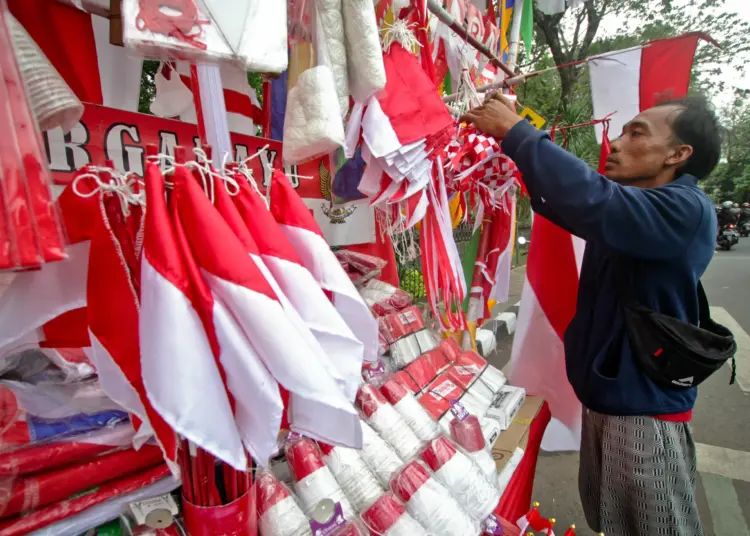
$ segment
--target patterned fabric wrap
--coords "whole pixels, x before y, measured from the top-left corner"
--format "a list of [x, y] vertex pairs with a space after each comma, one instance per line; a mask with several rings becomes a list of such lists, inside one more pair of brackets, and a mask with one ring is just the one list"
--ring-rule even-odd
[[579, 486], [585, 515], [588, 523], [594, 531], [616, 536], [702, 536], [703, 532], [695, 497], [696, 475], [696, 451], [689, 423], [663, 421], [652, 417], [632, 416], [627, 417], [602, 415], [584, 408], [579, 477]]
[[459, 126], [457, 135], [445, 149], [446, 172], [447, 178], [453, 192], [469, 192], [473, 198], [476, 194], [486, 209], [497, 207], [504, 195], [512, 185], [518, 173], [515, 163], [503, 153], [499, 142], [492, 137], [482, 134], [473, 126]]

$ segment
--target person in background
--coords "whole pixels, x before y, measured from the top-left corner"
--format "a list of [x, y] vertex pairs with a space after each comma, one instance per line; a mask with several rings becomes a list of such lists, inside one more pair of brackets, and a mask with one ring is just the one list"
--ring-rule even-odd
[[721, 205], [717, 214], [719, 229], [727, 225], [737, 223], [737, 217], [734, 210], [733, 203], [730, 201], [724, 201]]
[[700, 536], [704, 533], [695, 500], [696, 452], [690, 424], [697, 388], [666, 388], [656, 384], [641, 370], [627, 334], [622, 304], [618, 296], [616, 264], [625, 263], [633, 273], [635, 298], [649, 308], [697, 325], [699, 318], [697, 284], [713, 256], [718, 225], [713, 204], [696, 183], [713, 171], [720, 158], [720, 128], [714, 111], [702, 97], [662, 103], [641, 113], [625, 124], [621, 136], [612, 143], [612, 151], [606, 163], [606, 177], [592, 170], [586, 163], [553, 143], [547, 133], [539, 131], [516, 114], [514, 108], [502, 95], [495, 95], [461, 118], [501, 141], [503, 151], [518, 164], [535, 212], [587, 242], [580, 275], [576, 313], [564, 336], [567, 376], [583, 406], [579, 488], [587, 521], [593, 530], [612, 536]]

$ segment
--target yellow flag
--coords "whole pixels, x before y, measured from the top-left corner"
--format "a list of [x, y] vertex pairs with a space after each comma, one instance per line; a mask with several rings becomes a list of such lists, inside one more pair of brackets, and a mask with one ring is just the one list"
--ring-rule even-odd
[[529, 107], [526, 107], [521, 111], [520, 116], [528, 120], [536, 129], [541, 129], [547, 121]]

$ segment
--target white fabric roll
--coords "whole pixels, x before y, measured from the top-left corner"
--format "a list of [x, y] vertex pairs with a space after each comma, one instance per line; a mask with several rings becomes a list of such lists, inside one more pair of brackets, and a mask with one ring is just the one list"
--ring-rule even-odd
[[474, 462], [490, 480], [492, 482], [497, 482], [497, 469], [495, 461], [490, 452], [486, 448], [478, 451], [468, 454]]
[[438, 424], [411, 393], [407, 393], [401, 400], [394, 405], [395, 409], [403, 418], [412, 430], [421, 441], [429, 441], [438, 437], [440, 433], [440, 428]]
[[401, 459], [408, 461], [416, 457], [423, 446], [423, 444], [414, 432], [391, 404], [380, 405], [371, 416], [368, 421], [372, 426], [380, 435], [384, 439], [393, 447]]
[[479, 523], [492, 513], [500, 500], [500, 493], [496, 486], [488, 480], [482, 471], [472, 460], [461, 451], [457, 451], [450, 460], [443, 465], [435, 474], [438, 479], [451, 493], [468, 514]]
[[260, 536], [312, 536], [309, 520], [302, 511], [293, 497], [289, 496], [280, 501], [267, 510], [260, 518], [259, 522]]
[[477, 536], [481, 532], [480, 528], [459, 505], [447, 490], [435, 478], [430, 478], [413, 494], [407, 504], [407, 510], [432, 536]]
[[349, 520], [355, 519], [356, 515], [349, 501], [331, 472], [327, 467], [322, 467], [301, 480], [295, 484], [294, 489], [307, 515], [309, 516], [322, 499], [329, 499], [335, 503], [341, 503], [343, 513], [345, 518]]
[[384, 490], [377, 478], [369, 468], [357, 450], [345, 447], [336, 447], [323, 459], [331, 471], [355, 510], [360, 513], [367, 509], [379, 498], [384, 494]]
[[385, 532], [385, 536], [428, 536], [427, 531], [412, 517], [408, 513], [404, 513], [396, 522], [392, 527]]
[[362, 423], [363, 441], [363, 448], [360, 453], [364, 461], [373, 472], [383, 486], [388, 487], [392, 476], [403, 467], [404, 463], [399, 457], [392, 447], [382, 438], [366, 423]]
[[385, 87], [386, 78], [379, 33], [373, 1], [369, 0], [343, 0], [344, 25], [346, 38], [346, 48], [350, 91], [353, 98], [356, 102], [363, 103], [378, 91]]

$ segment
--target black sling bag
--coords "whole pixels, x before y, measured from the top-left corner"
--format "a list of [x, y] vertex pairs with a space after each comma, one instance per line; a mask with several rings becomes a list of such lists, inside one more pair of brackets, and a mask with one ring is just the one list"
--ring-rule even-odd
[[622, 302], [627, 332], [640, 367], [657, 384], [674, 388], [688, 388], [697, 386], [725, 364], [728, 359], [732, 359], [732, 372], [730, 384], [734, 384], [736, 373], [735, 355], [737, 346], [732, 331], [711, 319], [709, 306], [704, 289], [700, 281], [697, 285], [699, 308], [699, 327], [653, 310], [638, 302], [635, 296], [632, 274], [625, 271], [629, 266], [627, 259], [614, 259], [618, 294]]

